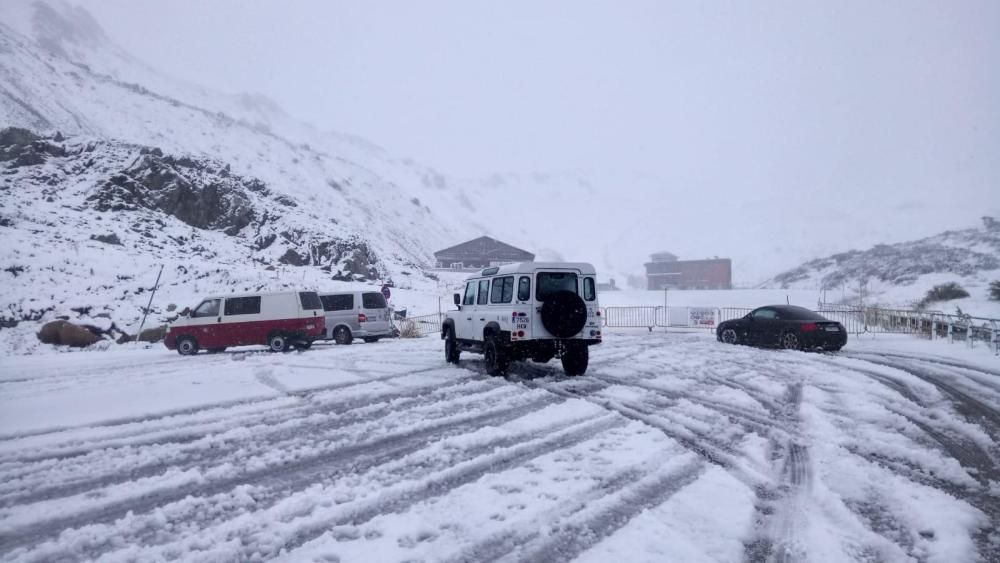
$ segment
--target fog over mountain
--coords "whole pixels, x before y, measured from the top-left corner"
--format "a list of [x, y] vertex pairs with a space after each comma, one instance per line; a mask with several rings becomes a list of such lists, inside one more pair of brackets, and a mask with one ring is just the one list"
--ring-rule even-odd
[[[0, 8], [3, 24], [33, 37], [50, 52], [156, 94], [230, 116], [295, 143], [336, 145], [332, 158], [369, 159], [423, 172], [392, 177], [402, 191], [421, 190], [418, 181], [443, 186], [432, 221], [450, 229], [438, 241], [485, 233], [546, 256], [592, 261], [611, 276], [638, 272], [650, 252], [668, 250], [685, 258], [731, 256], [737, 282], [754, 283], [820, 255], [912, 239], [976, 223], [983, 214], [1000, 215], [1000, 105], [1000, 81], [994, 71], [1000, 51], [1000, 6], [990, 2], [849, 4], [833, 7], [767, 4], [703, 6], [640, 2], [625, 5], [504, 3], [493, 7], [443, 3], [361, 5], [323, 2], [274, 3], [92, 0], [39, 3], [10, 0]], [[149, 116], [148, 130], [173, 139], [178, 150], [225, 158], [228, 145], [207, 149], [179, 124]], [[88, 115], [91, 130], [123, 137], [118, 131]], [[374, 187], [368, 195], [379, 200], [395, 197]], [[272, 168], [259, 174], [277, 179], [283, 172]]]

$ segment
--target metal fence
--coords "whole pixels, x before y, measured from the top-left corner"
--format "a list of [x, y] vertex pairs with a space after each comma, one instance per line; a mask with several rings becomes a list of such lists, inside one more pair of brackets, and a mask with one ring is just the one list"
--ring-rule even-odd
[[[841, 323], [850, 334], [908, 334], [932, 338], [946, 338], [956, 341], [967, 341], [971, 345], [977, 342], [992, 343], [1000, 354], [1000, 320], [930, 311], [825, 305], [816, 312], [827, 318]], [[601, 310], [603, 326], [609, 328], [679, 328], [713, 330], [719, 323], [746, 316], [753, 309], [737, 307], [692, 307], [629, 306], [625, 307], [608, 307]], [[393, 322], [402, 335], [423, 336], [440, 332], [445, 313], [436, 313], [422, 316], [398, 318]]]
[[[930, 311], [826, 305], [815, 312], [831, 320], [840, 322], [848, 332], [857, 335], [865, 333], [876, 334], [908, 334], [934, 338], [947, 338], [951, 340], [992, 343], [1000, 354], [1000, 320]], [[714, 329], [719, 323], [746, 316], [753, 309], [737, 307], [687, 307], [638, 306], [634, 307], [609, 307], [603, 310], [604, 327], [613, 328], [664, 328], [675, 327], [697, 329]]]

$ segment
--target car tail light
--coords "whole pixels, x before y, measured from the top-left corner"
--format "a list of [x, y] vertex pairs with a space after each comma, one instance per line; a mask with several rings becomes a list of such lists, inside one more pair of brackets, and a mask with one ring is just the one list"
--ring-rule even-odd
[[363, 313], [359, 313], [358, 316], [358, 322], [361, 323], [367, 322], [367, 318], [365, 314]]
[[801, 330], [804, 332], [809, 332], [817, 330], [818, 327], [816, 323], [806, 323], [801, 326]]

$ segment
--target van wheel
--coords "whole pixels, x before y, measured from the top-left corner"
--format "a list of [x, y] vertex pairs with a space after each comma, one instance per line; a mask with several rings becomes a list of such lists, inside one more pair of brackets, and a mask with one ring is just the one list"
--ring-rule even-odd
[[352, 343], [353, 339], [352, 333], [350, 331], [347, 327], [339, 327], [334, 331], [333, 336], [335, 343], [341, 345], [349, 345]]
[[589, 362], [589, 348], [586, 346], [574, 346], [564, 351], [561, 359], [563, 368], [567, 376], [577, 376], [582, 375], [586, 372]]
[[287, 337], [282, 334], [272, 334], [268, 339], [268, 348], [273, 352], [286, 352], [289, 348], [289, 342]]
[[177, 350], [180, 355], [193, 355], [197, 354], [199, 347], [196, 340], [192, 337], [186, 336], [178, 339], [177, 344]]
[[454, 332], [449, 328], [445, 328], [445, 355], [447, 363], [458, 364], [461, 352], [458, 347]]
[[484, 351], [484, 361], [487, 373], [492, 376], [497, 376], [505, 374], [509, 365], [509, 361], [505, 352], [498, 342], [496, 336], [489, 336], [485, 342]]

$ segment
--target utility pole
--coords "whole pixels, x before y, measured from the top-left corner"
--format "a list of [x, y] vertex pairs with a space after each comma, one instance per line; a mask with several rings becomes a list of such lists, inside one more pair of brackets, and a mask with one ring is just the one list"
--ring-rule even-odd
[[136, 346], [138, 345], [139, 337], [140, 336], [154, 297], [161, 277], [164, 266], [161, 263], [161, 267], [159, 271], [146, 308], [145, 308], [143, 317], [138, 331], [135, 337]]

